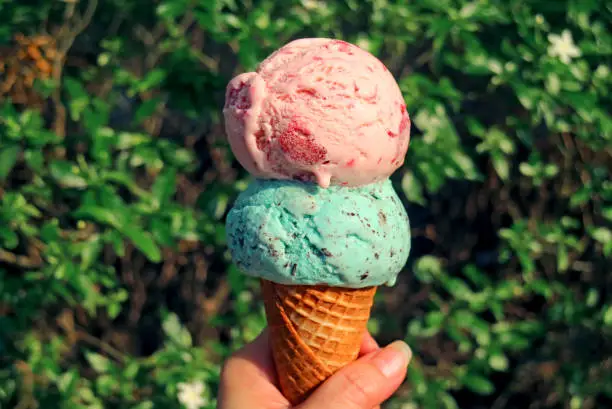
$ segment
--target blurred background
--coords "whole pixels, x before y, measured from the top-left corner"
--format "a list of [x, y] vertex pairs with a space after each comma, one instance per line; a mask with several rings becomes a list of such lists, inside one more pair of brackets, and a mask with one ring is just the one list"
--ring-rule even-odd
[[412, 255], [396, 286], [379, 290], [369, 328], [381, 344], [404, 338], [416, 352], [407, 380], [385, 409], [587, 409], [612, 407], [612, 114], [612, 3], [604, 0], [419, 0], [154, 0], [0, 0], [0, 408], [214, 408], [221, 363], [230, 353], [255, 337], [266, 323], [257, 281], [240, 275], [229, 259], [223, 221], [232, 201], [250, 181], [228, 150], [221, 115], [225, 85], [234, 74], [252, 69], [273, 50], [294, 38], [312, 36], [334, 37], [358, 44], [383, 60], [399, 82], [412, 120], [412, 139], [405, 166], [392, 177], [412, 220]]

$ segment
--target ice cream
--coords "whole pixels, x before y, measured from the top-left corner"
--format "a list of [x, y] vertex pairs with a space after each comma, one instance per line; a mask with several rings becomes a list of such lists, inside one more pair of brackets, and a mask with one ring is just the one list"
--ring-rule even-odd
[[326, 189], [300, 182], [271, 180], [256, 180], [239, 198], [228, 216], [227, 225], [229, 246], [237, 265], [247, 274], [283, 284], [313, 285], [322, 284], [340, 287], [359, 288], [394, 283], [397, 274], [405, 264], [410, 248], [409, 222], [406, 213], [389, 180], [353, 188], [333, 186]]
[[311, 180], [324, 187], [334, 184], [346, 186], [364, 185], [388, 178], [402, 164], [408, 147], [410, 122], [400, 90], [392, 75], [382, 63], [372, 55], [358, 47], [340, 40], [320, 39], [300, 39], [285, 45], [262, 62], [256, 72], [240, 74], [228, 84], [224, 110], [226, 130], [231, 147], [240, 163], [254, 176], [267, 179], [288, 179]]
[[333, 373], [357, 357], [377, 287], [384, 284], [392, 285], [407, 259], [411, 247], [408, 217], [388, 177], [403, 164], [409, 141], [410, 122], [401, 93], [392, 75], [378, 59], [360, 48], [342, 41], [326, 39], [302, 39], [287, 44], [262, 62], [256, 72], [239, 75], [228, 84], [224, 111], [226, 130], [231, 147], [238, 160], [256, 178], [239, 197], [227, 217], [228, 244], [234, 260], [244, 273], [261, 279], [273, 353], [281, 391], [296, 406]]

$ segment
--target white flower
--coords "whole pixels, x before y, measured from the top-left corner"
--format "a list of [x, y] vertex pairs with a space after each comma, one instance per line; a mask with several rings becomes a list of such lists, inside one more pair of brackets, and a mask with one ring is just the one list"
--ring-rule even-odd
[[177, 386], [179, 391], [178, 396], [178, 400], [182, 405], [188, 409], [199, 409], [204, 406], [208, 401], [202, 396], [204, 391], [204, 384], [200, 381], [195, 381], [191, 383], [179, 383]]
[[548, 54], [553, 57], [558, 57], [564, 64], [569, 64], [572, 58], [579, 57], [581, 56], [581, 51], [574, 43], [571, 32], [567, 29], [562, 32], [561, 36], [551, 33], [548, 37], [550, 44], [548, 50]]

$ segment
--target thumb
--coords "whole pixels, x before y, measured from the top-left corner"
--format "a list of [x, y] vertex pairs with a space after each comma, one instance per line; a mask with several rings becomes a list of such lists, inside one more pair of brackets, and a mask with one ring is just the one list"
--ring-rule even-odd
[[341, 369], [320, 386], [298, 409], [323, 409], [332, 408], [355, 409], [369, 409], [378, 405], [391, 396], [404, 380], [407, 368], [412, 356], [410, 348], [402, 341], [396, 341], [386, 347], [365, 356]]

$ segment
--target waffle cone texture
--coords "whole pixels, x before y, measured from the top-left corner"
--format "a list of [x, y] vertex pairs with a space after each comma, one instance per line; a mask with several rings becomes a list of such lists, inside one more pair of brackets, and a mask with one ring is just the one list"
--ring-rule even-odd
[[261, 283], [270, 333], [270, 341], [281, 390], [286, 398], [296, 406], [309, 396], [312, 391], [335, 372], [357, 358], [377, 287], [371, 287], [355, 289], [323, 286], [284, 285], [262, 280]]

